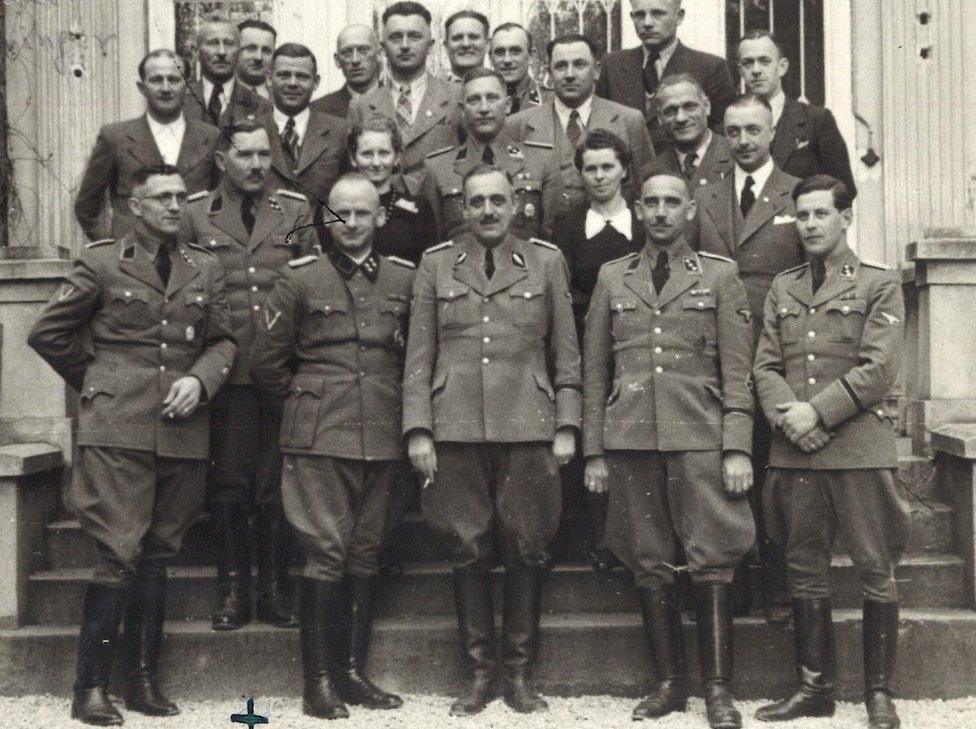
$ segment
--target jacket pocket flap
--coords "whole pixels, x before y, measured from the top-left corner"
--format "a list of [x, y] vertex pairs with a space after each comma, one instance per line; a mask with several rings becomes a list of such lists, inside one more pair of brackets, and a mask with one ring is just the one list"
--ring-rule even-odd
[[300, 374], [296, 374], [292, 379], [289, 385], [289, 393], [291, 396], [298, 397], [304, 394], [309, 394], [317, 398], [322, 398], [326, 378], [316, 375]]
[[785, 304], [780, 306], [777, 313], [780, 319], [782, 319], [791, 316], [799, 316], [801, 312], [801, 308], [797, 305], [793, 304]]
[[116, 395], [116, 384], [114, 380], [110, 379], [95, 379], [86, 385], [80, 394], [80, 400], [85, 401], [94, 399], [96, 395], [101, 394], [112, 395]]
[[118, 288], [110, 288], [108, 292], [109, 301], [121, 301], [125, 303], [129, 303], [133, 301], [141, 301], [145, 303], [149, 303], [149, 292], [145, 289], [135, 287], [125, 288], [120, 287]]
[[514, 286], [510, 289], [510, 297], [514, 297], [527, 299], [531, 299], [544, 293], [545, 289], [543, 283], [529, 283], [521, 286], [518, 285]]
[[461, 284], [455, 282], [449, 286], [437, 291], [437, 299], [446, 300], [450, 301], [465, 295], [469, 292], [469, 288], [467, 285]]
[[448, 371], [443, 371], [436, 374], [432, 379], [430, 391], [433, 394], [441, 390], [445, 387], [448, 377]]
[[611, 311], [621, 311], [636, 310], [637, 306], [637, 302], [635, 298], [627, 297], [616, 297], [611, 297], [610, 302]]
[[187, 291], [184, 295], [184, 300], [187, 306], [192, 305], [202, 307], [206, 306], [209, 301], [209, 296], [207, 292], [203, 291]]
[[866, 314], [867, 304], [866, 300], [860, 299], [850, 299], [848, 300], [834, 300], [827, 302], [825, 307], [827, 311], [839, 311], [842, 315], [847, 315], [851, 313], [855, 313]]
[[717, 304], [716, 298], [714, 294], [697, 294], [695, 295], [689, 295], [682, 298], [682, 309], [687, 310], [692, 309], [703, 310], [716, 308]]
[[203, 247], [209, 249], [213, 249], [229, 247], [231, 244], [229, 240], [222, 238], [218, 238], [214, 237], [209, 239], [204, 238], [198, 241], [198, 244]]
[[528, 192], [541, 189], [539, 183], [533, 179], [526, 179], [522, 178], [515, 181], [514, 189], [518, 192], [523, 191]]
[[378, 310], [382, 313], [392, 313], [397, 315], [406, 314], [408, 306], [406, 302], [391, 300], [388, 299], [381, 302]]
[[548, 376], [542, 373], [536, 372], [534, 374], [534, 378], [538, 387], [545, 392], [551, 401], [555, 401], [555, 393], [549, 380]]
[[340, 300], [313, 299], [309, 301], [309, 308], [311, 312], [318, 312], [327, 316], [336, 312], [343, 313], [348, 310], [347, 302]]

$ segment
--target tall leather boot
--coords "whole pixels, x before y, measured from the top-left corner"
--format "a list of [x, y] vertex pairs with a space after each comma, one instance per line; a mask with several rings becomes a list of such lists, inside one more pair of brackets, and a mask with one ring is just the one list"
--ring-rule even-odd
[[705, 582], [694, 585], [695, 605], [701, 674], [706, 703], [706, 712], [709, 725], [712, 729], [739, 729], [742, 725], [741, 715], [735, 707], [730, 690], [733, 662], [731, 585], [718, 582]]
[[179, 708], [163, 695], [157, 684], [158, 659], [162, 642], [166, 589], [166, 570], [162, 565], [141, 565], [132, 592], [124, 618], [124, 635], [126, 647], [125, 674], [126, 681], [125, 702], [128, 709], [152, 716], [170, 716], [179, 714]]
[[688, 694], [687, 683], [687, 668], [680, 613], [677, 601], [676, 589], [673, 584], [637, 589], [645, 634], [651, 651], [657, 682], [655, 689], [634, 708], [632, 719], [637, 720], [658, 718], [673, 712], [685, 712]]
[[298, 628], [298, 617], [291, 608], [288, 572], [289, 568], [288, 527], [282, 517], [280, 509], [269, 508], [261, 511], [255, 516], [255, 553], [257, 564], [257, 592], [256, 611], [258, 620], [282, 628]]
[[834, 688], [834, 649], [830, 599], [820, 598], [815, 599], [795, 599], [792, 605], [797, 678], [800, 686], [798, 691], [790, 697], [759, 708], [754, 716], [761, 721], [788, 721], [802, 717], [832, 717], [835, 711]]
[[333, 672], [338, 662], [337, 654], [340, 648], [335, 645], [335, 630], [330, 629], [332, 621], [338, 616], [340, 621], [343, 610], [342, 584], [335, 582], [321, 581], [303, 577], [300, 581], [300, 639], [304, 681], [303, 696], [303, 713], [310, 716], [327, 719], [347, 718], [350, 714], [336, 692]]
[[518, 713], [531, 713], [549, 710], [548, 704], [532, 687], [529, 681], [529, 674], [538, 650], [541, 595], [542, 570], [525, 564], [516, 559], [506, 566], [504, 593], [502, 637], [502, 655], [504, 690], [504, 702]]
[[113, 586], [89, 583], [85, 597], [78, 647], [74, 696], [71, 709], [71, 717], [87, 724], [102, 726], [114, 726], [123, 724], [123, 718], [108, 698], [108, 687], [110, 678], [113, 649], [129, 588], [125, 586]]
[[219, 631], [236, 630], [250, 621], [250, 582], [251, 572], [249, 554], [249, 528], [247, 518], [242, 506], [237, 503], [219, 503], [211, 507], [210, 512], [213, 523], [213, 532], [216, 543], [219, 605], [212, 616], [212, 628]]
[[339, 695], [344, 701], [370, 709], [396, 709], [403, 705], [402, 699], [397, 695], [383, 691], [369, 680], [365, 674], [372, 624], [372, 598], [377, 579], [369, 577], [348, 576], [345, 581], [345, 598], [351, 604], [348, 613], [347, 633], [344, 650], [336, 676], [336, 683]]
[[873, 729], [895, 729], [901, 725], [893, 702], [891, 684], [897, 661], [899, 610], [898, 604], [866, 600], [863, 605], [863, 638], [865, 685], [865, 699], [869, 720], [869, 726]]
[[470, 678], [466, 690], [451, 704], [450, 711], [451, 716], [470, 716], [481, 712], [492, 699], [496, 669], [494, 619], [489, 573], [481, 567], [474, 566], [454, 570], [454, 595], [462, 649]]

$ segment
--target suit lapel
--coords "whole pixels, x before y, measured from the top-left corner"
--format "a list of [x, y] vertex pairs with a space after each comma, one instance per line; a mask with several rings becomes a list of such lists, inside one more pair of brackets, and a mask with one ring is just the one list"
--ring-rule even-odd
[[641, 45], [625, 52], [622, 73], [628, 81], [626, 85], [628, 99], [625, 105], [634, 107], [643, 110], [647, 106], [646, 95], [643, 84], [643, 53]]
[[555, 145], [556, 139], [555, 134], [558, 121], [554, 109], [552, 100], [538, 107], [538, 111], [533, 113], [531, 118], [526, 121], [526, 130], [522, 137], [533, 141], [551, 144]]
[[742, 231], [739, 237], [739, 247], [744, 246], [755, 233], [778, 214], [788, 207], [789, 196], [791, 191], [779, 174], [778, 168], [774, 168], [767, 181], [745, 219]]
[[187, 172], [193, 169], [208, 156], [209, 150], [206, 138], [202, 133], [204, 127], [190, 120], [186, 120], [186, 126], [177, 161], [177, 167], [182, 172]]
[[174, 294], [199, 275], [199, 271], [194, 264], [191, 263], [188, 255], [182, 247], [178, 247], [176, 251], [172, 254], [172, 267], [166, 292], [166, 298], [171, 298]]
[[[685, 244], [680, 247], [676, 248], [673, 253], [669, 252], [670, 275], [658, 298], [657, 303], [659, 307], [671, 302], [699, 281], [701, 274], [701, 265], [697, 257]], [[689, 266], [685, 264], [685, 258], [696, 263], [695, 270], [689, 270]]]
[[[813, 296], [810, 306], [817, 306], [837, 297], [856, 286], [856, 278], [860, 263], [854, 252], [849, 252], [837, 268], [827, 274], [820, 288]], [[844, 276], [842, 272], [847, 268], [851, 271], [849, 276]]]
[[221, 208], [208, 214], [209, 221], [216, 227], [222, 230], [242, 245], [246, 244], [249, 238], [241, 217], [239, 203], [238, 201], [229, 199], [226, 195], [221, 195]]
[[812, 278], [809, 274], [809, 266], [801, 271], [799, 276], [795, 278], [788, 284], [787, 289], [790, 295], [805, 306], [811, 306], [813, 301], [812, 286]]
[[296, 165], [295, 174], [299, 174], [307, 168], [328, 148], [332, 136], [332, 132], [324, 115], [313, 112], [310, 115], [306, 133], [299, 152], [299, 158]]
[[120, 248], [120, 269], [128, 275], [146, 284], [155, 290], [164, 293], [164, 287], [153, 262], [144, 248], [133, 238], [126, 238]]
[[[127, 137], [130, 142], [128, 149], [130, 154], [147, 167], [162, 165], [162, 157], [148, 124], [146, 117], [142, 116], [131, 124], [127, 131]], [[186, 129], [189, 131], [189, 121]]]
[[735, 258], [738, 247], [734, 239], [735, 223], [733, 216], [733, 205], [735, 204], [734, 177], [730, 175], [716, 185], [706, 187], [704, 196], [704, 214], [708, 215], [713, 221], [717, 230], [724, 241], [729, 257]]
[[589, 119], [585, 129], [589, 130], [599, 128], [612, 130], [619, 117], [618, 112], [610, 109], [606, 101], [594, 95]]
[[731, 171], [734, 164], [727, 141], [713, 131], [711, 139], [699, 166], [697, 172], [708, 175], [723, 176]]
[[787, 97], [784, 104], [783, 112], [777, 125], [774, 138], [771, 147], [771, 154], [777, 162], [777, 166], [782, 168], [796, 149], [798, 141], [807, 139], [808, 133], [806, 126], [806, 114], [802, 106], [796, 101]]
[[446, 113], [445, 107], [450, 103], [449, 94], [445, 93], [443, 84], [447, 83], [433, 77], [430, 77], [414, 122], [404, 140], [404, 144], [408, 145], [439, 123]]
[[483, 263], [484, 249], [480, 244], [467, 242], [458, 248], [453, 269], [453, 278], [458, 281], [467, 285], [481, 296], [487, 295], [489, 284], [483, 270]]

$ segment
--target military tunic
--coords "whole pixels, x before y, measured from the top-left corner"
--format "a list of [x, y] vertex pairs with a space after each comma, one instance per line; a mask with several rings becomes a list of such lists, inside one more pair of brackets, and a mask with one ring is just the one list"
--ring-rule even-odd
[[733, 261], [711, 254], [695, 253], [682, 239], [668, 249], [670, 276], [658, 295], [650, 277], [659, 250], [652, 246], [602, 266], [584, 326], [584, 457], [606, 456], [609, 474], [608, 546], [634, 574], [639, 587], [674, 580], [675, 534], [684, 548], [692, 579], [731, 581], [733, 567], [750, 548], [756, 533], [747, 501], [727, 498], [722, 483], [722, 453], [737, 451], [748, 454], [751, 448], [753, 397], [749, 387], [752, 345], [748, 300]]
[[306, 577], [334, 581], [348, 573], [364, 576], [377, 572], [377, 560], [390, 524], [391, 490], [404, 452], [400, 433], [401, 387], [410, 295], [415, 269], [409, 262], [372, 254], [360, 266], [333, 248], [326, 255], [293, 260], [276, 285], [264, 308], [264, 321], [252, 354], [252, 375], [258, 387], [270, 397], [284, 402], [280, 442], [284, 457], [282, 492], [285, 513], [307, 555]]
[[225, 183], [213, 191], [192, 196], [184, 220], [183, 235], [215, 255], [224, 269], [228, 304], [240, 352], [230, 375], [228, 385], [212, 403], [211, 452], [212, 467], [208, 484], [208, 501], [263, 509], [277, 503], [281, 479], [280, 456], [277, 445], [280, 412], [260, 401], [251, 383], [248, 364], [255, 332], [264, 324], [262, 305], [286, 263], [310, 252], [316, 241], [307, 200], [303, 195], [285, 190], [264, 190], [254, 196], [254, 228], [249, 234], [242, 218], [242, 194]]
[[556, 247], [542, 241], [526, 241], [510, 236], [492, 250], [496, 269], [491, 280], [484, 274], [485, 246], [468, 233], [426, 251], [415, 280], [404, 384], [403, 433], [420, 430], [431, 434], [437, 446], [438, 469], [435, 481], [422, 491], [422, 509], [431, 527], [452, 539], [458, 567], [487, 561], [492, 551], [493, 523], [498, 522], [506, 564], [518, 559], [529, 564], [545, 564], [547, 547], [558, 526], [561, 504], [559, 475], [550, 447], [557, 429], [579, 426], [581, 404], [579, 358], [565, 261]]
[[[501, 135], [489, 145], [495, 166], [510, 173], [514, 182], [516, 212], [510, 231], [513, 236], [525, 239], [538, 236], [548, 237], [552, 228], [552, 218], [556, 211], [555, 169], [552, 163], [552, 146], [536, 143], [512, 143]], [[485, 146], [470, 137], [465, 144], [450, 146], [432, 152], [424, 159], [425, 171], [422, 192], [434, 213], [440, 240], [452, 239], [468, 228], [464, 213], [462, 181], [466, 173], [483, 163]]]
[[835, 530], [842, 530], [867, 598], [884, 602], [898, 599], [894, 570], [910, 534], [910, 508], [893, 475], [898, 464], [895, 432], [883, 402], [894, 386], [901, 360], [904, 313], [900, 279], [895, 273], [862, 261], [849, 249], [814, 294], [809, 263], [777, 275], [766, 301], [764, 326], [759, 342], [754, 369], [760, 403], [770, 424], [778, 414], [776, 405], [797, 400], [812, 404], [831, 440], [815, 453], [805, 453], [774, 427], [770, 459], [770, 476], [765, 501], [768, 527], [785, 545], [792, 596], [807, 599], [827, 597], [831, 546]]
[[80, 394], [77, 439], [80, 450], [71, 488], [71, 501], [85, 530], [98, 544], [100, 558], [95, 580], [112, 583], [129, 580], [140, 559], [163, 561], [177, 553], [185, 529], [197, 515], [203, 500], [205, 463], [208, 453], [208, 408], [204, 404], [186, 419], [162, 419], [163, 401], [175, 381], [190, 374], [202, 382], [202, 401], [215, 397], [229, 374], [237, 351], [225, 296], [222, 270], [214, 257], [192, 245], [177, 245], [170, 254], [172, 267], [167, 286], [163, 284], [154, 266], [155, 244], [138, 240], [134, 233], [118, 241], [92, 242], [81, 254], [67, 278], [31, 330], [27, 343]]

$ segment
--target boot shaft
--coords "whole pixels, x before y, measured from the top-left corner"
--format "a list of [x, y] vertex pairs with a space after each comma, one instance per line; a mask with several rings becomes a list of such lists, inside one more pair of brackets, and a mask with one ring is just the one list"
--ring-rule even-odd
[[797, 675], [800, 685], [808, 692], [818, 694], [833, 694], [835, 667], [835, 654], [831, 604], [829, 599], [795, 599], [792, 606], [794, 621], [794, 635]]
[[478, 568], [463, 568], [454, 571], [454, 595], [460, 638], [462, 649], [469, 671], [475, 674], [494, 674], [496, 661], [494, 619], [490, 579], [488, 572]]
[[727, 684], [731, 681], [733, 669], [732, 614], [731, 587], [728, 583], [706, 582], [694, 585], [694, 597], [697, 626], [698, 645], [702, 683], [719, 682]]
[[129, 586], [114, 586], [90, 583], [86, 591], [83, 607], [76, 666], [76, 691], [90, 689], [100, 686], [107, 687], [110, 678], [113, 651], [129, 590]]
[[899, 614], [899, 607], [897, 603], [888, 603], [870, 600], [866, 600], [863, 605], [863, 645], [865, 684], [866, 693], [873, 691], [883, 691], [889, 694], [897, 662], [897, 653]]
[[502, 629], [502, 659], [507, 676], [526, 675], [538, 651], [538, 642], [543, 570], [517, 562], [506, 566], [504, 588], [503, 622]]
[[656, 676], [659, 681], [685, 678], [687, 674], [686, 656], [676, 589], [673, 584], [650, 588], [638, 588], [638, 597], [643, 621], [644, 631], [650, 647]]

